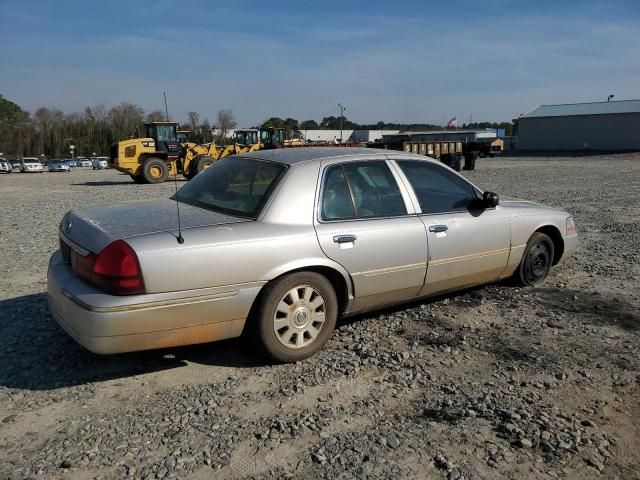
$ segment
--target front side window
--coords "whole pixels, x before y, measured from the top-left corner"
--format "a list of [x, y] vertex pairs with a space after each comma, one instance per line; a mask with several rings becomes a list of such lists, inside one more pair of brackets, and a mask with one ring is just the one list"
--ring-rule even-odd
[[177, 192], [176, 197], [178, 201], [208, 209], [242, 217], [257, 218], [271, 193], [286, 170], [286, 165], [277, 163], [244, 158], [226, 158], [216, 162], [189, 182]]
[[441, 213], [468, 209], [477, 198], [474, 187], [463, 179], [449, 171], [435, 164], [423, 161], [407, 160], [396, 161], [410, 183], [418, 199], [422, 213]]
[[387, 217], [405, 215], [407, 211], [400, 191], [395, 179], [384, 161], [371, 161], [369, 162], [350, 162], [330, 167], [327, 171], [323, 192], [322, 207], [322, 219], [327, 220], [336, 220], [358, 218], [366, 218]]

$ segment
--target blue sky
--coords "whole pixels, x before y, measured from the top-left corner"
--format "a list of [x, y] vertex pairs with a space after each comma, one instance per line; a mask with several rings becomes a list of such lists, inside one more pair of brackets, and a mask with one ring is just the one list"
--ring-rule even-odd
[[78, 112], [88, 105], [114, 105], [127, 100], [149, 110], [162, 108], [162, 91], [167, 91], [171, 115], [181, 121], [191, 109], [212, 120], [220, 108], [231, 108], [241, 126], [255, 125], [272, 115], [319, 120], [328, 115], [338, 115], [338, 101], [347, 106], [346, 116], [356, 121], [442, 122], [443, 117], [495, 121], [509, 120], [541, 104], [604, 100], [612, 92], [616, 99], [640, 98], [640, 1], [519, 1], [495, 0], [447, 2], [407, 1], [226, 1], [60, 1], [0, 0], [0, 93], [31, 111], [43, 105]]

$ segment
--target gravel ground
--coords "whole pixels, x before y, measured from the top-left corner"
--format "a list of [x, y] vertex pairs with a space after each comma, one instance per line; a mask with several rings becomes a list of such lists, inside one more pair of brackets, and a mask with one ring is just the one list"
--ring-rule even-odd
[[480, 160], [470, 179], [483, 188], [568, 209], [575, 215], [582, 242], [577, 253], [555, 269], [543, 286], [521, 289], [500, 283], [340, 322], [326, 350], [306, 362], [290, 365], [266, 365], [243, 339], [191, 347], [104, 357], [85, 352], [53, 323], [47, 308], [45, 279], [48, 256], [57, 248], [56, 227], [67, 209], [170, 195], [175, 185], [137, 185], [115, 171], [75, 171], [71, 173], [15, 174], [0, 176], [0, 239], [3, 247], [0, 259], [0, 478], [143, 478], [259, 478], [448, 478], [640, 478], [640, 296], [640, 154], [572, 158], [509, 158]]

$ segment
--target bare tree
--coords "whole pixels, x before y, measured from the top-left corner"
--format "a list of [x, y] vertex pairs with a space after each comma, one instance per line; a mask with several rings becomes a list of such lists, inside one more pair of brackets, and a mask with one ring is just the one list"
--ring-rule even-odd
[[165, 115], [165, 113], [159, 110], [156, 110], [149, 112], [146, 117], [146, 121], [149, 122], [161, 122], [166, 120]]
[[226, 138], [229, 131], [235, 128], [237, 124], [236, 123], [233, 113], [230, 109], [225, 109], [223, 110], [219, 110], [217, 116], [217, 120], [215, 126], [219, 138], [222, 143]]
[[112, 128], [113, 138], [117, 141], [136, 136], [140, 134], [144, 116], [144, 110], [135, 104], [124, 102], [108, 111]]
[[190, 128], [194, 131], [196, 131], [200, 125], [200, 117], [199, 113], [193, 111], [189, 111], [191, 112], [188, 112], [188, 119], [189, 117], [188, 123]]

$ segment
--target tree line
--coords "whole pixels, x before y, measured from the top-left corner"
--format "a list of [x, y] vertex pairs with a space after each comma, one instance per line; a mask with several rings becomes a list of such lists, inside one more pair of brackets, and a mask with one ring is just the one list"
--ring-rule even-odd
[[[64, 158], [70, 156], [70, 146], [74, 145], [77, 156], [106, 155], [112, 143], [126, 139], [144, 136], [144, 122], [166, 121], [166, 114], [159, 110], [146, 112], [138, 105], [126, 102], [110, 108], [103, 105], [87, 106], [82, 112], [66, 113], [56, 108], [41, 107], [31, 114], [25, 111], [18, 105], [0, 95], [0, 151], [4, 157], [38, 156], [42, 154], [49, 158]], [[441, 129], [441, 125], [425, 124], [405, 124], [378, 122], [374, 124], [359, 124], [344, 117], [327, 116], [318, 123], [314, 120], [299, 121], [291, 118], [272, 117], [252, 128], [264, 127], [285, 128], [289, 138], [300, 137], [300, 130], [319, 129], [379, 129], [387, 129], [407, 131], [430, 130]], [[237, 126], [232, 110], [219, 110], [213, 123], [196, 112], [188, 112], [186, 120], [182, 121], [179, 128], [190, 131], [190, 140], [200, 144], [215, 141], [222, 143], [229, 142], [228, 132]], [[512, 133], [513, 124], [477, 123], [467, 126], [471, 128], [505, 128], [507, 136]]]

